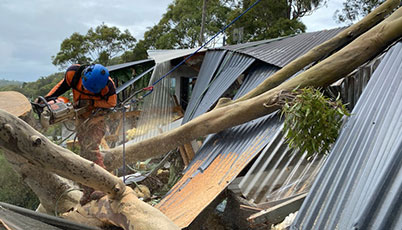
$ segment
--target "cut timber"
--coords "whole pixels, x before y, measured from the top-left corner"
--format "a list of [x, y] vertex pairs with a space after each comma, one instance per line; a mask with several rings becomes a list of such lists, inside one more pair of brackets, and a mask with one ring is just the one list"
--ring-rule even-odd
[[190, 163], [194, 157], [195, 155], [194, 151], [192, 147], [191, 143], [187, 143], [182, 146], [179, 147], [179, 149], [181, 156], [183, 160], [184, 166], [187, 167]]
[[18, 117], [23, 117], [27, 116], [30, 112], [32, 108], [30, 103], [28, 99], [22, 94], [18, 92], [14, 91], [3, 91], [5, 92], [0, 92], [0, 109], [2, 109]]
[[266, 226], [264, 225], [270, 226], [270, 225], [279, 223], [285, 219], [287, 215], [296, 211], [298, 211], [302, 204], [307, 194], [303, 194], [292, 199], [284, 202], [266, 210], [264, 210], [258, 213], [252, 215], [248, 218], [247, 219], [250, 223], [252, 227], [258, 227], [262, 225]]
[[192, 146], [191, 143], [186, 143], [188, 144], [184, 144], [184, 148], [187, 155], [187, 157], [190, 163], [194, 158], [195, 154]]
[[[393, 20], [387, 20], [379, 24], [358, 38], [342, 49], [306, 71], [274, 88], [258, 96], [213, 110], [198, 117], [192, 120], [178, 128], [141, 142], [130, 144], [126, 146], [126, 162], [133, 162], [161, 155], [199, 137], [218, 132], [223, 130], [255, 119], [266, 115], [280, 109], [289, 95], [289, 92], [298, 87], [302, 88], [311, 86], [316, 87], [324, 87], [344, 77], [358, 67], [381, 53], [390, 45], [402, 36], [402, 18], [399, 16], [402, 11], [402, 7], [392, 14], [399, 15]], [[122, 160], [122, 147], [120, 146], [105, 152], [105, 165], [111, 170], [117, 168]]]
[[185, 167], [187, 167], [189, 164], [189, 158], [188, 160], [187, 154], [185, 150], [184, 146], [179, 146], [179, 151], [183, 161]]

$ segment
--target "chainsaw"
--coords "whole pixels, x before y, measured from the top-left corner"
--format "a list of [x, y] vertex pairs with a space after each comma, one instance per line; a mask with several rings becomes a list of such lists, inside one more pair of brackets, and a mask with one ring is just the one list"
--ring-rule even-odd
[[76, 110], [66, 97], [60, 97], [47, 100], [43, 97], [39, 95], [38, 99], [31, 103], [34, 111], [39, 117], [40, 122], [43, 128], [47, 128], [51, 125], [62, 122], [74, 119], [77, 115], [84, 113], [86, 111], [86, 107], [81, 108]]

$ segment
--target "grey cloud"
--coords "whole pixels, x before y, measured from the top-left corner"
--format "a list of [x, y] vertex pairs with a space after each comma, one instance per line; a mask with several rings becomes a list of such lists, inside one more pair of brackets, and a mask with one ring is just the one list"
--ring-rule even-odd
[[118, 26], [121, 29], [129, 29], [132, 35], [139, 39], [142, 37], [147, 27], [152, 26], [157, 23], [171, 1], [163, 0], [140, 1], [106, 0], [73, 1], [69, 0], [38, 0], [34, 1], [30, 0], [2, 0], [0, 3], [0, 31], [2, 31], [0, 38], [0, 48], [2, 52], [0, 59], [0, 78], [4, 78], [27, 81], [34, 81], [40, 77], [49, 75], [58, 71], [56, 67], [51, 64], [51, 56], [56, 54], [62, 41], [75, 32], [85, 34], [90, 27], [95, 27], [103, 22], [108, 25]]

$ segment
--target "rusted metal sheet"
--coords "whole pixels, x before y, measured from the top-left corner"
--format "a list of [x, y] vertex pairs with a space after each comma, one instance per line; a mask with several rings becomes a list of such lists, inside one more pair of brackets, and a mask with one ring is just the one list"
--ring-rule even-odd
[[221, 132], [210, 137], [206, 143], [202, 146], [192, 163], [190, 164], [183, 177], [172, 189], [169, 194], [156, 206], [181, 228], [187, 227], [201, 212], [211, 202], [221, 193], [232, 180], [234, 180], [241, 171], [267, 143], [275, 134], [280, 126], [278, 121], [279, 117], [273, 114]]

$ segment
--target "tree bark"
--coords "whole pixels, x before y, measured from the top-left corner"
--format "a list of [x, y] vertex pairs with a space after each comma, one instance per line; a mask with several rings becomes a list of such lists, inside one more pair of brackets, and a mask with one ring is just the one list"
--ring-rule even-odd
[[[133, 162], [160, 155], [164, 153], [199, 137], [218, 132], [234, 126], [239, 125], [270, 113], [280, 108], [280, 101], [283, 96], [283, 92], [292, 90], [297, 87], [318, 86], [326, 86], [344, 77], [358, 67], [378, 55], [388, 46], [397, 39], [402, 36], [402, 19], [399, 15], [401, 15], [402, 7], [393, 14], [392, 20], [388, 20], [379, 24], [364, 34], [336, 53], [294, 78], [258, 96], [219, 108], [213, 110], [200, 116], [178, 128], [160, 135], [138, 143], [130, 144], [126, 146], [126, 162]], [[105, 164], [109, 169], [113, 169], [121, 165], [122, 157], [122, 148], [121, 146], [105, 152]]]
[[20, 156], [24, 158], [34, 166], [39, 167], [48, 172], [55, 173], [63, 177], [89, 186], [99, 190], [104, 191], [113, 196], [117, 197], [123, 193], [125, 186], [123, 182], [109, 173], [104, 169], [92, 162], [84, 159], [68, 150], [61, 147], [53, 143], [22, 120], [0, 109], [0, 146], [6, 151]]
[[[26, 159], [12, 152], [4, 151], [4, 156], [14, 169], [23, 179], [38, 197], [41, 203], [40, 213], [42, 212], [53, 215], [57, 212], [60, 213], [65, 212], [75, 207], [78, 203], [81, 193], [73, 182], [37, 167], [32, 164]], [[13, 91], [0, 92], [0, 108], [18, 117], [36, 129], [40, 127], [39, 122], [33, 118], [32, 109], [31, 105], [27, 98], [21, 93]], [[65, 192], [72, 189], [77, 189], [67, 193]]]
[[304, 55], [296, 59], [281, 69], [262, 83], [259, 86], [242, 97], [233, 102], [228, 102], [220, 105], [228, 105], [235, 102], [246, 100], [261, 94], [277, 86], [307, 66], [322, 59], [337, 50], [341, 48], [368, 30], [380, 22], [396, 8], [400, 5], [400, 0], [388, 0], [381, 5], [369, 14], [362, 20], [346, 29], [333, 38], [312, 49]]
[[[46, 189], [54, 189], [55, 188], [45, 186], [47, 177], [54, 181], [58, 179], [53, 173], [76, 182], [80, 183], [109, 194], [103, 198], [103, 203], [99, 201], [90, 202], [89, 208], [96, 205], [103, 204], [102, 212], [110, 213], [110, 217], [106, 215], [104, 219], [100, 218], [101, 221], [106, 222], [116, 216], [121, 215], [125, 217], [125, 222], [130, 224], [121, 227], [130, 227], [125, 229], [140, 229], [177, 229], [179, 228], [157, 209], [137, 199], [130, 189], [124, 185], [123, 181], [111, 174], [107, 171], [94, 163], [83, 158], [53, 143], [22, 120], [15, 116], [0, 109], [0, 146], [6, 153], [7, 157], [22, 175], [29, 173], [36, 173], [45, 172], [43, 179], [39, 179], [39, 175], [31, 178], [39, 180], [30, 184], [33, 188], [38, 187], [42, 187], [39, 191], [43, 192]], [[40, 199], [50, 210], [60, 197], [53, 197], [49, 203], [45, 202], [43, 197], [47, 198], [52, 196], [45, 195]], [[91, 216], [100, 213], [90, 212]], [[63, 185], [63, 182], [53, 184]], [[42, 196], [40, 192], [36, 195]], [[24, 165], [19, 164], [24, 161]], [[47, 190], [52, 194], [52, 190]], [[62, 187], [60, 190], [65, 191]]]
[[123, 229], [138, 230], [158, 230], [162, 229], [167, 230], [175, 230], [180, 229], [161, 212], [157, 209], [138, 199], [131, 188], [127, 187], [127, 188], [119, 201], [111, 200], [106, 197], [101, 198], [99, 201], [92, 201], [83, 207], [79, 207], [76, 211], [65, 214], [61, 217], [82, 223], [87, 223], [88, 219], [95, 218], [100, 221], [91, 222], [94, 224], [98, 223], [97, 226], [102, 227], [105, 223], [109, 223], [113, 225], [122, 227]]
[[23, 179], [25, 183], [29, 186], [39, 199], [41, 204], [41, 208], [39, 211], [50, 215], [54, 215], [57, 213], [64, 213], [76, 207], [82, 194], [79, 190], [78, 186], [71, 181], [44, 170], [40, 167], [34, 165], [24, 158], [16, 154], [5, 151], [4, 156], [14, 169]]

